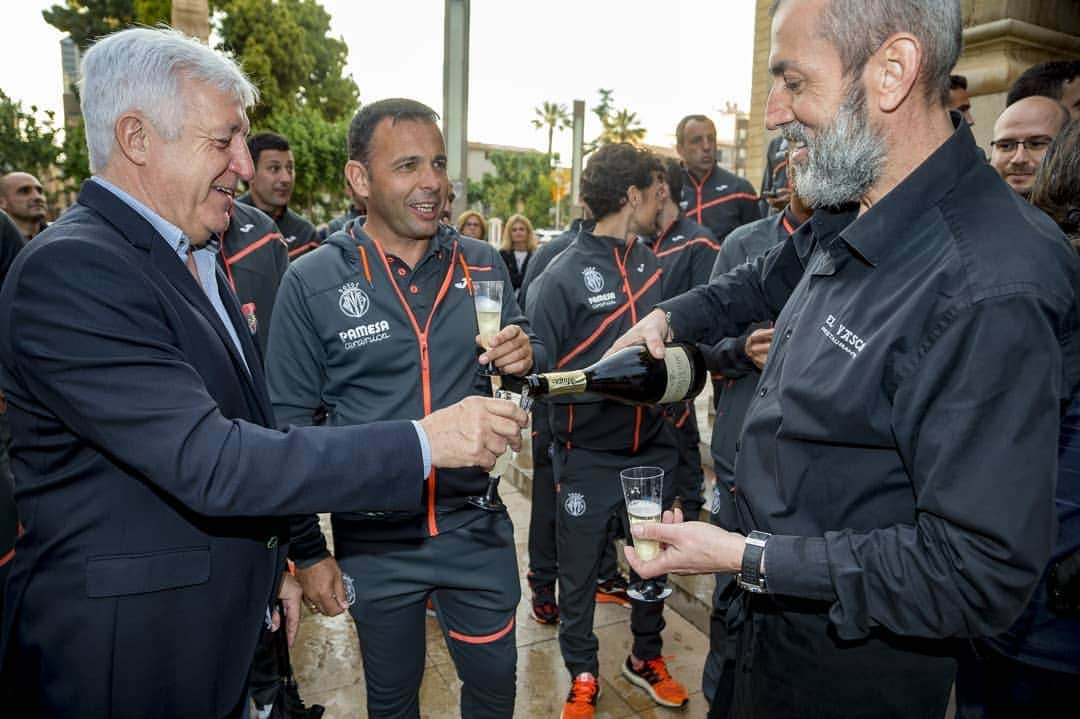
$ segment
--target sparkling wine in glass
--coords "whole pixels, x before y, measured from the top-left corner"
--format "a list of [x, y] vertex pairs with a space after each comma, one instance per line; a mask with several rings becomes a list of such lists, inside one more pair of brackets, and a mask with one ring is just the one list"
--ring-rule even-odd
[[[664, 471], [661, 467], [639, 466], [620, 470], [620, 477], [630, 525], [657, 522], [661, 520]], [[664, 583], [655, 579], [637, 581], [628, 586], [627, 594], [632, 598], [640, 601], [651, 602], [661, 601], [671, 594], [672, 589]], [[635, 538], [631, 535], [628, 539], [634, 547], [639, 557], [646, 561], [655, 558], [659, 552], [658, 541]]]
[[[490, 339], [501, 330], [502, 302], [504, 285], [503, 281], [477, 281], [472, 283], [474, 303], [477, 319], [478, 329], [482, 344], [485, 350], [490, 349]], [[496, 376], [498, 372], [493, 363], [489, 363], [486, 369], [487, 375]]]

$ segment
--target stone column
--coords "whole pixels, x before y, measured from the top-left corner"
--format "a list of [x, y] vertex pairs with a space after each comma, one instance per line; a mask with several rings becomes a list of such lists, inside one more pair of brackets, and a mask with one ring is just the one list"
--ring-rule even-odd
[[207, 43], [209, 36], [209, 13], [208, 0], [172, 0], [171, 23], [174, 28]]

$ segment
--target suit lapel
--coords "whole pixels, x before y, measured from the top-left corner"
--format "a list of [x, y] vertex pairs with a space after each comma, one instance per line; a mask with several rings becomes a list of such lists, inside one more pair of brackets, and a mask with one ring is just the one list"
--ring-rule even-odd
[[257, 352], [248, 336], [249, 332], [227, 282], [220, 270], [216, 270], [219, 292], [248, 360], [247, 368], [230, 336], [205, 292], [173, 249], [148, 221], [110, 191], [93, 181], [86, 181], [80, 190], [79, 202], [99, 213], [105, 220], [117, 228], [132, 245], [147, 252], [151, 263], [192, 306], [193, 310], [207, 323], [225, 346], [251, 405], [269, 422], [272, 416]]

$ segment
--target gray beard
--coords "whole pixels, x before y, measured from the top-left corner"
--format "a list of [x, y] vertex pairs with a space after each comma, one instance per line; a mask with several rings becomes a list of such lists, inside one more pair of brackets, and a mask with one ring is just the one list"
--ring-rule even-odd
[[865, 104], [865, 95], [860, 85], [854, 84], [831, 124], [823, 128], [813, 138], [808, 135], [806, 126], [795, 120], [783, 126], [783, 135], [791, 142], [805, 142], [807, 146], [807, 161], [794, 167], [795, 187], [798, 194], [810, 207], [831, 207], [858, 202], [880, 178], [886, 154], [885, 144], [880, 136], [871, 126]]

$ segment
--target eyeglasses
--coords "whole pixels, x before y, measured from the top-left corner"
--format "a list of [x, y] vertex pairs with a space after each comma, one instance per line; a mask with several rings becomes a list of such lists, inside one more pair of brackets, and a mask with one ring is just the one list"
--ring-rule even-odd
[[1045, 149], [1052, 143], [1052, 138], [1048, 136], [1037, 136], [1023, 140], [1009, 139], [995, 140], [990, 143], [991, 147], [998, 151], [1007, 154], [1013, 154], [1016, 150], [1018, 146], [1022, 146], [1030, 152], [1040, 151]]

